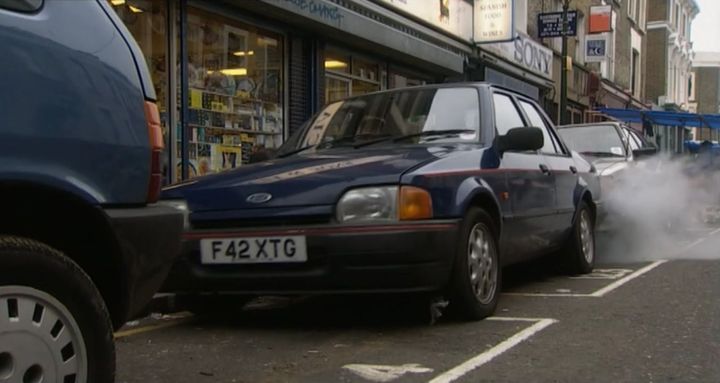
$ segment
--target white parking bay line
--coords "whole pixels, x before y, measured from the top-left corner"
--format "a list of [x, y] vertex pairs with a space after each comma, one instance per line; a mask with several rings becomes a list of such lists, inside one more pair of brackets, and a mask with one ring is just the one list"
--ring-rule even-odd
[[450, 383], [460, 378], [494, 359], [510, 349], [528, 339], [545, 328], [559, 321], [555, 319], [545, 318], [517, 318], [495, 317], [491, 317], [486, 320], [509, 321], [537, 322], [529, 327], [521, 331], [490, 349], [470, 359], [432, 379], [429, 383]]
[[591, 297], [601, 297], [625, 284], [626, 283], [648, 272], [666, 262], [668, 260], [658, 260], [614, 282], [609, 285], [594, 292], [588, 295]]
[[715, 230], [714, 230], [711, 232], [710, 232], [708, 236], [712, 236], [718, 233], [720, 233], [720, 228], [719, 228]]

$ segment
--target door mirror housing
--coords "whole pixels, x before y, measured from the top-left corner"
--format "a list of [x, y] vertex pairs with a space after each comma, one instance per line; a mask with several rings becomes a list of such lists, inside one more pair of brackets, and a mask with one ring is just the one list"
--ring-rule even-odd
[[635, 158], [639, 158], [651, 156], [657, 154], [658, 150], [657, 148], [653, 147], [644, 147], [642, 148], [636, 149], [632, 151], [634, 159]]
[[544, 136], [541, 128], [535, 127], [519, 127], [510, 129], [505, 135], [497, 137], [496, 145], [499, 153], [501, 154], [507, 151], [536, 151], [540, 149], [544, 146]]

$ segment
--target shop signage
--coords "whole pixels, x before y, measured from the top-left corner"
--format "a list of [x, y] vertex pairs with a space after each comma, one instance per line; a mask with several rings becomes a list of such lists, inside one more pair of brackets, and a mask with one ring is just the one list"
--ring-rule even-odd
[[606, 60], [608, 56], [608, 35], [604, 34], [599, 34], [595, 35], [587, 35], [585, 43], [585, 62], [601, 62]]
[[514, 36], [514, 0], [475, 0], [474, 7], [473, 41], [478, 44], [482, 44], [509, 41], [513, 40]]
[[518, 32], [517, 37], [514, 41], [509, 42], [484, 45], [483, 48], [491, 52], [495, 53], [533, 73], [548, 79], [552, 79], [553, 67], [553, 52], [549, 49], [534, 40], [527, 35]]
[[608, 32], [612, 31], [612, 5], [605, 5], [603, 6], [590, 6], [589, 32], [590, 34], [595, 33], [599, 33]]
[[[544, 13], [538, 14], [538, 30], [540, 38], [547, 38], [562, 37], [563, 20], [563, 12], [554, 12], [550, 13]], [[568, 36], [577, 36], [577, 11], [567, 11], [568, 25], [568, 29], [565, 35]]]
[[426, 0], [380, 0], [390, 6], [417, 18], [433, 26], [448, 32], [465, 40], [471, 40], [473, 31], [473, 6], [465, 0], [436, 0], [432, 1]]

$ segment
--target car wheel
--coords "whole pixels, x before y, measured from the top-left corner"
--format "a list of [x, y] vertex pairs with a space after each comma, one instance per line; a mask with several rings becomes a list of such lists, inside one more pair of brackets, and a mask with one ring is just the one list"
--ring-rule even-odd
[[563, 262], [564, 268], [571, 274], [586, 274], [591, 272], [594, 268], [595, 256], [595, 228], [594, 215], [586, 202], [583, 201], [579, 204], [572, 232], [563, 252], [564, 257]]
[[111, 320], [103, 299], [88, 275], [74, 262], [59, 252], [39, 242], [15, 237], [0, 236], [0, 336], [0, 381], [84, 383], [89, 382], [110, 383], [114, 381], [115, 369], [115, 353]]
[[502, 270], [499, 263], [497, 240], [497, 231], [490, 216], [483, 210], [479, 208], [470, 208], [461, 226], [461, 239], [453, 270], [451, 283], [450, 308], [463, 319], [472, 320], [480, 320], [493, 314], [496, 308], [501, 287], [501, 274]]

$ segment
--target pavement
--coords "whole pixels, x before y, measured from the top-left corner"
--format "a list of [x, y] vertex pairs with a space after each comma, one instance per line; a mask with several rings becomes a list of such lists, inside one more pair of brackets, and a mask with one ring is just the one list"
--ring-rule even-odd
[[594, 274], [576, 277], [563, 276], [542, 260], [505, 269], [503, 293], [495, 316], [479, 322], [466, 323], [444, 316], [431, 325], [425, 301], [401, 296], [307, 297], [297, 298], [263, 297], [251, 302], [240, 314], [200, 317], [176, 311], [169, 296], [158, 300], [157, 310], [167, 311], [132, 322], [117, 333], [118, 382], [554, 382], [720, 382], [720, 229], [700, 226], [667, 238], [636, 238], [623, 242], [607, 233], [598, 234], [598, 260]]

